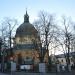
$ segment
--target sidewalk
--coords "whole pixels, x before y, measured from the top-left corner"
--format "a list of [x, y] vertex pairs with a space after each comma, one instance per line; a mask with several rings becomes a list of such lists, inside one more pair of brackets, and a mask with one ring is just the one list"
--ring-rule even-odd
[[75, 75], [75, 71], [73, 72], [64, 72], [54, 73], [56, 72], [52, 73], [30, 73], [26, 72], [28, 73], [24, 72], [13, 72], [12, 75]]
[[0, 73], [0, 75], [9, 75], [11, 74]]
[[[57, 72], [53, 72], [51, 73], [52, 72], [48, 73], [31, 73], [22, 71], [20, 72], [12, 72], [12, 75], [75, 75], [75, 70], [74, 70], [70, 72], [59, 72], [55, 73]], [[11, 75], [11, 73], [0, 73], [0, 75]]]

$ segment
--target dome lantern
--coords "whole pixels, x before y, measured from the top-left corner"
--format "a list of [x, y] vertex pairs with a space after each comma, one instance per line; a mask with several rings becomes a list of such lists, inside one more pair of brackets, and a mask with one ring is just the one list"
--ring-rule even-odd
[[29, 22], [29, 15], [27, 14], [27, 10], [26, 13], [24, 16], [24, 23], [27, 22]]

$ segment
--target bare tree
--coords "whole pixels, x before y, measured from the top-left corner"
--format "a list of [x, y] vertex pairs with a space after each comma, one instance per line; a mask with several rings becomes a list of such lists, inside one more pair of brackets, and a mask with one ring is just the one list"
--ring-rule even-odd
[[[10, 50], [10, 54], [9, 55], [13, 54], [12, 53], [11, 46], [12, 48], [11, 44], [12, 46], [12, 39], [14, 35], [13, 34], [13, 30], [16, 28], [14, 28], [17, 24], [17, 20], [16, 19], [4, 18], [1, 24], [0, 33], [2, 35], [0, 35], [2, 39], [3, 43], [2, 48], [2, 54], [3, 52], [2, 59], [2, 65], [4, 65], [4, 61], [5, 59], [4, 58], [8, 56], [8, 52], [6, 49], [9, 48]], [[4, 69], [4, 67], [2, 67], [2, 72]], [[5, 56], [5, 52], [6, 54], [7, 56]]]
[[[34, 22], [35, 26], [39, 33], [41, 41], [42, 47], [45, 47], [45, 53], [47, 53], [49, 59], [49, 44], [51, 43], [54, 36], [58, 36], [55, 34], [57, 31], [57, 25], [56, 27], [54, 16], [51, 14], [49, 14], [43, 11], [41, 11], [39, 15], [39, 19], [38, 20]], [[43, 57], [44, 59], [44, 55], [46, 54], [42, 55], [42, 51], [41, 49], [41, 54]]]
[[12, 39], [12, 38], [15, 34], [14, 35], [14, 30], [16, 30], [16, 25], [17, 27], [18, 23], [16, 19], [5, 18], [3, 22], [2, 20], [2, 28], [0, 29], [2, 34], [3, 35], [1, 35], [3, 39], [4, 37], [4, 43], [7, 39], [8, 43], [7, 43], [9, 47], [10, 48], [11, 48], [12, 42], [11, 43]]
[[[70, 53], [72, 50], [72, 41], [74, 40], [73, 37], [74, 33], [73, 32], [73, 24], [71, 20], [71, 19], [64, 17], [62, 19], [62, 25], [60, 29], [61, 29], [60, 32], [59, 41], [57, 38], [58, 41], [61, 45], [63, 49], [67, 62], [67, 66], [71, 65], [70, 64], [70, 58], [69, 60]], [[69, 68], [68, 69], [69, 71]]]

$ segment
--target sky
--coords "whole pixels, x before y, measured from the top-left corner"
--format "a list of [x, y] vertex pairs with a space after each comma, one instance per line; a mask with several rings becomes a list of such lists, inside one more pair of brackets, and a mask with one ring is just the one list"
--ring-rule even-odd
[[75, 5], [75, 0], [0, 0], [0, 21], [6, 17], [14, 18], [18, 19], [19, 22], [22, 23], [24, 18], [23, 18], [26, 11], [26, 8], [30, 17], [30, 22], [32, 23], [36, 18], [37, 20], [38, 14], [39, 12], [44, 10], [45, 11], [52, 14], [56, 14], [58, 16], [56, 17], [64, 15], [69, 16], [71, 16], [74, 20], [75, 18], [75, 9], [74, 11]]
[[13, 18], [17, 19], [19, 22], [20, 25], [24, 20], [24, 15], [26, 12], [26, 8], [30, 18], [30, 22], [33, 23], [36, 18], [37, 20], [38, 15], [40, 11], [45, 11], [51, 14], [56, 14], [57, 17], [61, 16], [60, 17], [63, 15], [65, 15], [72, 18], [74, 21], [75, 19], [75, 0], [0, 0], [0, 25], [2, 21], [5, 17]]

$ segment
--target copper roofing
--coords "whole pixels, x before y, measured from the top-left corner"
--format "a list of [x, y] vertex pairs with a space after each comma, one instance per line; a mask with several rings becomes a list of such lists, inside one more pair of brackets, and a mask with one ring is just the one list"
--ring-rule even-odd
[[16, 32], [16, 36], [20, 36], [31, 35], [36, 35], [37, 37], [38, 33], [37, 35], [38, 32], [33, 25], [29, 23], [29, 17], [27, 13], [27, 10], [26, 13], [24, 16], [24, 23], [23, 23], [17, 28]]

